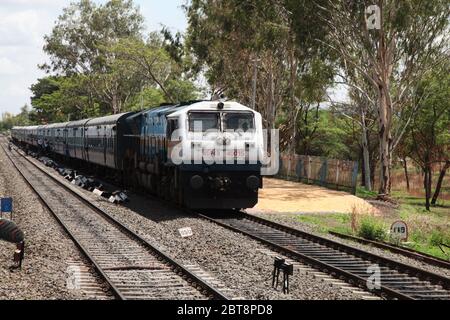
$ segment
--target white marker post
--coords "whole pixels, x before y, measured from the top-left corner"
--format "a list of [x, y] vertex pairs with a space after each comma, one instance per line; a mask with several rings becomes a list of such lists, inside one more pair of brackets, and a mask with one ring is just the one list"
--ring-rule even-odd
[[405, 241], [405, 243], [408, 239], [409, 234], [408, 229], [406, 222], [402, 221], [397, 221], [392, 224], [390, 232], [392, 238], [393, 238], [399, 241]]
[[187, 228], [182, 228], [178, 230], [179, 233], [182, 238], [187, 238], [193, 236], [193, 232], [191, 228], [189, 227], [185, 227]]

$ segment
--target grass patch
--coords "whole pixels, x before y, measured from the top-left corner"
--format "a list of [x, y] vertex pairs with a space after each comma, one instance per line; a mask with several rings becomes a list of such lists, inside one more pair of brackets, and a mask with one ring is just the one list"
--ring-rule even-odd
[[[389, 239], [389, 229], [392, 223], [398, 220], [403, 220], [408, 224], [409, 230], [409, 237], [408, 242], [400, 244], [415, 250], [435, 256], [444, 259], [450, 260], [450, 249], [441, 246], [444, 252], [440, 248], [441, 244], [450, 245], [450, 201], [440, 201], [438, 206], [432, 208], [431, 212], [426, 211], [424, 205], [424, 199], [412, 196], [405, 193], [395, 192], [393, 195], [394, 199], [398, 201], [399, 205], [398, 209], [392, 210], [384, 214], [375, 216], [365, 212], [357, 212], [358, 210], [350, 214], [305, 214], [295, 216], [295, 219], [310, 226], [315, 231], [321, 233], [327, 233], [331, 231], [358, 236], [368, 239], [373, 240], [391, 241], [396, 244], [394, 239]], [[358, 191], [358, 196], [362, 195], [363, 198], [374, 198], [374, 194], [366, 191], [363, 189]]]
[[328, 233], [329, 231], [333, 231], [346, 233], [351, 231], [350, 224], [350, 215], [346, 214], [334, 213], [336, 214], [306, 214], [298, 215], [294, 218], [299, 221], [308, 225], [316, 231], [320, 233]]
[[359, 225], [357, 228], [357, 235], [368, 240], [385, 241], [387, 236], [386, 227], [382, 220], [376, 218], [372, 216], [363, 216], [360, 221]]
[[363, 187], [357, 187], [356, 196], [365, 199], [372, 199], [377, 198], [378, 194], [377, 192], [373, 191], [369, 191], [367, 190]]

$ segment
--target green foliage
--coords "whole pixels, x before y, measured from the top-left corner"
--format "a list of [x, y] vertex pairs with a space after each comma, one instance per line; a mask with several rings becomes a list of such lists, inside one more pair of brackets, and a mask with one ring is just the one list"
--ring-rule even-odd
[[357, 187], [357, 191], [356, 196], [363, 199], [374, 199], [377, 197], [378, 193], [374, 191], [368, 191], [366, 188], [362, 187]]
[[346, 142], [346, 137], [349, 133], [345, 131], [345, 128], [342, 124], [341, 119], [337, 118], [327, 111], [322, 111], [320, 114], [320, 119], [316, 137], [312, 142], [312, 146], [313, 154], [337, 159], [343, 159], [356, 158], [351, 154], [351, 150]]
[[317, 214], [312, 213], [308, 214], [295, 215], [295, 220], [305, 223], [309, 225], [319, 232], [324, 233], [328, 233], [328, 231], [334, 231], [346, 233], [350, 233], [351, 231], [350, 226], [349, 228], [350, 216], [347, 214], [336, 213], [324, 214]]
[[174, 36], [165, 28], [161, 33], [152, 32], [145, 39], [142, 33], [144, 19], [132, 0], [111, 0], [99, 5], [90, 0], [80, 0], [69, 5], [58, 19], [51, 33], [45, 37], [44, 51], [50, 56], [50, 64], [40, 66], [47, 71], [59, 74], [39, 79], [32, 87], [32, 104], [34, 111], [32, 120], [38, 123], [50, 123], [92, 117], [157, 106], [162, 103], [196, 99], [198, 95], [196, 86], [185, 74], [187, 64], [183, 61], [187, 56], [182, 45], [180, 33]]
[[11, 114], [6, 112], [1, 115], [0, 124], [0, 132], [9, 131], [12, 127], [17, 126], [25, 126], [32, 125], [33, 123], [31, 119], [33, 115], [33, 114], [29, 109], [28, 105], [25, 105], [21, 108], [21, 112], [19, 114], [15, 116]]
[[430, 210], [430, 202], [432, 186], [432, 174], [433, 164], [449, 162], [450, 160], [450, 92], [448, 88], [450, 87], [450, 65], [448, 62], [441, 65], [436, 66], [418, 83], [413, 103], [409, 106], [408, 111], [414, 112], [411, 120], [411, 125], [402, 143], [400, 150], [414, 161], [425, 173], [424, 182], [426, 198], [426, 208]]
[[[142, 87], [142, 81], [137, 72], [117, 58], [110, 48], [122, 39], [140, 39], [143, 26], [143, 18], [138, 9], [131, 0], [111, 0], [102, 5], [97, 5], [90, 0], [83, 0], [69, 5], [58, 19], [50, 35], [45, 36], [44, 50], [50, 57], [50, 65], [42, 65], [43, 69], [60, 73], [70, 79], [70, 86], [79, 80], [76, 86], [69, 89], [80, 89], [84, 97], [90, 99], [90, 108], [97, 109], [98, 103], [103, 113], [120, 113], [123, 106], [132, 95], [138, 93]], [[68, 112], [79, 115], [81, 107], [70, 101], [64, 108], [76, 107]], [[54, 96], [44, 103], [51, 103], [59, 101], [67, 96], [63, 90], [60, 90], [61, 97]], [[52, 115], [67, 114], [67, 110], [55, 110]]]
[[384, 224], [377, 219], [373, 217], [369, 216], [364, 216], [361, 220], [358, 229], [358, 236], [369, 240], [384, 241], [387, 235]]
[[431, 233], [430, 237], [429, 235], [429, 243], [430, 245], [438, 247], [443, 245], [450, 245], [450, 234], [446, 233], [442, 230], [434, 230]]
[[44, 51], [50, 56], [51, 66], [44, 65], [43, 68], [66, 74], [89, 74], [97, 72], [104, 73], [115, 58], [108, 54], [107, 46], [123, 38], [139, 38], [143, 25], [144, 19], [138, 9], [131, 0], [117, 0], [109, 1], [102, 5], [96, 5], [92, 0], [80, 0], [69, 5], [58, 19], [50, 35], [44, 37], [45, 42]]
[[98, 116], [105, 112], [101, 110], [98, 102], [94, 101], [90, 95], [88, 87], [90, 83], [84, 76], [72, 76], [70, 77], [51, 77], [40, 79], [31, 88], [33, 95], [31, 99], [35, 113], [33, 119], [38, 123], [43, 123], [60, 122], [69, 120], [77, 120], [88, 117]]
[[195, 100], [199, 98], [199, 96], [195, 84], [187, 80], [182, 80], [172, 79], [167, 82], [167, 89], [171, 96], [178, 102]]
[[126, 107], [126, 111], [137, 111], [146, 109], [157, 106], [165, 102], [164, 95], [162, 91], [155, 88], [145, 88], [138, 94], [134, 96]]
[[[240, 0], [224, 1], [196, 0], [190, 2], [186, 8], [189, 24], [186, 44], [194, 58], [192, 67], [198, 73], [203, 73], [211, 88], [211, 96], [217, 96], [223, 93], [230, 98], [238, 100], [244, 104], [251, 105], [253, 100], [253, 88], [255, 84], [255, 109], [263, 114], [266, 127], [273, 127], [275, 123], [281, 124], [278, 119], [285, 119], [286, 126], [280, 127], [284, 141], [283, 147], [294, 139], [292, 134], [293, 126], [292, 120], [308, 117], [306, 109], [313, 109], [324, 100], [325, 92], [333, 77], [331, 57], [326, 54], [327, 50], [320, 40], [325, 37], [324, 25], [319, 19], [317, 7], [318, 3], [325, 5], [326, 1], [272, 1]], [[301, 108], [296, 112], [297, 107]]]
[[[328, 110], [321, 110], [315, 111], [304, 112], [303, 117], [299, 117], [298, 121], [299, 141], [296, 151], [299, 154], [306, 154], [314, 156], [322, 156], [330, 158], [343, 159], [357, 159], [359, 150], [353, 150], [354, 142], [353, 133], [349, 131], [343, 119], [335, 115]], [[289, 119], [287, 114], [282, 114], [277, 120], [277, 124], [281, 126], [286, 123]]]

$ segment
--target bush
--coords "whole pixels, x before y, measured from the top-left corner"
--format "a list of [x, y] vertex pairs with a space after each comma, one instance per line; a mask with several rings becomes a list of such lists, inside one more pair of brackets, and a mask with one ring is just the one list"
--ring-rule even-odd
[[358, 235], [363, 238], [370, 240], [380, 241], [384, 241], [386, 238], [387, 234], [385, 230], [384, 225], [372, 217], [367, 216], [363, 218], [362, 218], [359, 226]]
[[450, 236], [439, 230], [433, 230], [429, 239], [429, 244], [433, 246], [439, 246], [443, 244], [447, 244], [446, 245], [450, 244]]

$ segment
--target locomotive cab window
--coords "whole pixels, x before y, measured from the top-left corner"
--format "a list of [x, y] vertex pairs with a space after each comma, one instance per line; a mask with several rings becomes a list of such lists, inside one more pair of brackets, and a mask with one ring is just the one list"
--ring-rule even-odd
[[171, 138], [173, 133], [178, 129], [179, 129], [178, 122], [178, 120], [176, 119], [170, 119], [168, 120], [167, 131], [167, 137], [170, 138]]
[[205, 132], [209, 130], [219, 130], [220, 118], [218, 113], [195, 112], [189, 113], [189, 131], [192, 132], [199, 131], [201, 127], [201, 132]]
[[224, 130], [230, 130], [247, 132], [248, 131], [254, 129], [254, 117], [252, 113], [224, 113], [223, 118], [223, 122]]

